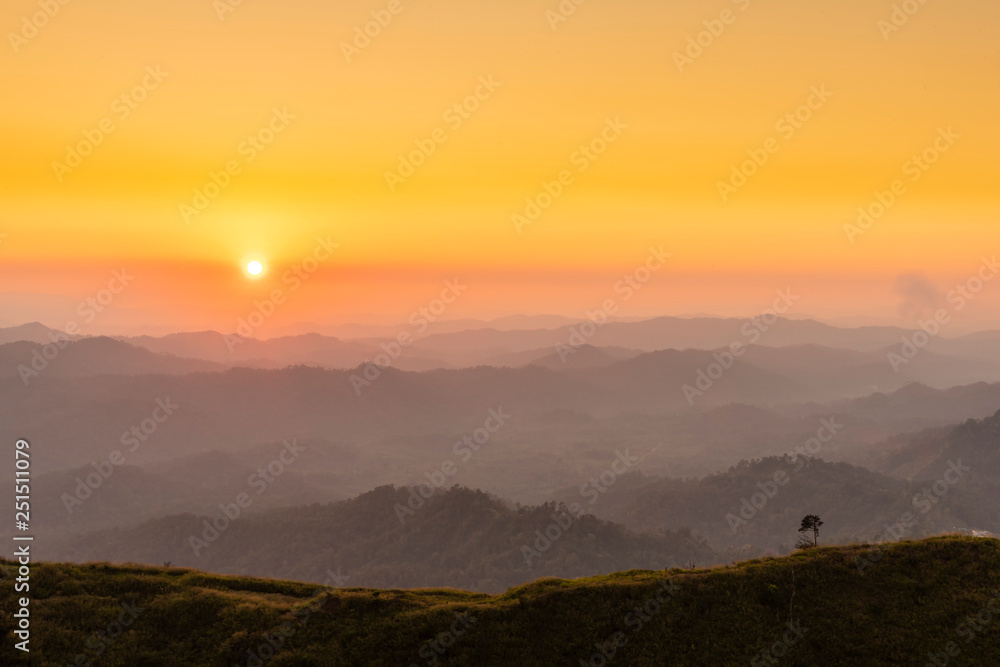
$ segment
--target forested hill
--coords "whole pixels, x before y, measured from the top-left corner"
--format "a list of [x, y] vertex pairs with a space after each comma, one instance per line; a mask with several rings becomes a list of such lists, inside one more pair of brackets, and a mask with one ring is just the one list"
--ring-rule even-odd
[[[579, 577], [637, 568], [659, 569], [693, 563], [705, 566], [718, 561], [712, 550], [685, 530], [639, 534], [583, 513], [581, 508], [552, 502], [530, 507], [514, 507], [484, 492], [455, 487], [424, 499], [413, 489], [384, 486], [347, 501], [267, 511], [226, 521], [221, 511], [209, 518], [187, 514], [151, 520], [134, 527], [89, 533], [49, 548], [54, 560], [164, 563], [226, 573], [322, 581], [330, 568], [348, 573], [354, 586], [401, 587], [451, 586], [486, 592], [499, 592], [544, 576]], [[216, 534], [206, 526], [206, 520], [223, 529]]]

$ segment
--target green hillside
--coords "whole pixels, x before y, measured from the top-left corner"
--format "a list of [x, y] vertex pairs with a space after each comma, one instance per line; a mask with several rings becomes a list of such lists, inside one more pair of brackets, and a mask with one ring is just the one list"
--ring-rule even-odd
[[[32, 568], [32, 665], [41, 665], [373, 665], [747, 665], [907, 665], [942, 664], [1000, 665], [1000, 540], [948, 536], [881, 546], [830, 547], [708, 570], [635, 571], [574, 581], [546, 579], [494, 596], [447, 590], [383, 591], [332, 588], [311, 584], [210, 575], [192, 570], [105, 565], [40, 564]], [[0, 594], [0, 632], [5, 636], [0, 664], [28, 664], [13, 649], [14, 563], [2, 561], [5, 583]]]

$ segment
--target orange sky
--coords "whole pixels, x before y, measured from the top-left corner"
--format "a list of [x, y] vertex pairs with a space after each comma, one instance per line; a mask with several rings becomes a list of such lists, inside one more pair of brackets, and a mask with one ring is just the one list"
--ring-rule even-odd
[[[99, 290], [124, 265], [137, 277], [94, 322], [94, 330], [141, 326], [230, 329], [254, 302], [279, 287], [290, 297], [267, 325], [277, 328], [296, 322], [399, 321], [434, 297], [445, 279], [460, 277], [471, 286], [446, 317], [542, 312], [578, 315], [601, 302], [623, 274], [642, 264], [650, 246], [664, 246], [672, 258], [621, 314], [757, 313], [780, 287], [799, 286], [803, 312], [827, 318], [859, 314], [894, 320], [900, 299], [893, 289], [899, 274], [922, 273], [943, 292], [975, 271], [982, 255], [1000, 251], [995, 158], [999, 147], [1000, 55], [996, 45], [1000, 6], [992, 0], [927, 3], [891, 33], [892, 0], [844, 0], [834, 3], [764, 0], [589, 1], [551, 27], [558, 0], [297, 2], [246, 0], [219, 19], [220, 0], [75, 1], [40, 19], [37, 1], [7, 0], [0, 11], [7, 43], [0, 67], [5, 104], [0, 107], [0, 275], [0, 320], [14, 324], [29, 316], [55, 326], [74, 317], [74, 304]], [[341, 247], [298, 290], [280, 279], [328, 236]], [[885, 215], [859, 236], [844, 229], [898, 179], [904, 189]], [[520, 233], [511, 219], [565, 171], [562, 194]], [[724, 201], [718, 188], [736, 166], [771, 146], [766, 162]], [[385, 177], [417, 143], [436, 147], [403, 183]], [[182, 207], [232, 163], [226, 185], [197, 216]], [[374, 13], [392, 20], [348, 59], [343, 50]], [[909, 164], [949, 128], [958, 136], [926, 171]], [[965, 315], [988, 321], [1000, 300], [1000, 284]], [[240, 267], [251, 254], [267, 259], [269, 275], [248, 280]], [[102, 136], [74, 168], [66, 148]], [[606, 151], [589, 159], [579, 150], [605, 133]], [[698, 35], [706, 47], [678, 67], [678, 57]], [[808, 102], [800, 123], [781, 120]]]

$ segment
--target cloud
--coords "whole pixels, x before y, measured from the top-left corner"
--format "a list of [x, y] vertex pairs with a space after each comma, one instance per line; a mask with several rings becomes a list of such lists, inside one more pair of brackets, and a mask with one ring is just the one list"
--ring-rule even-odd
[[914, 273], [908, 273], [897, 276], [894, 292], [902, 298], [898, 308], [900, 318], [904, 321], [911, 321], [932, 316], [934, 312], [943, 302], [943, 296], [935, 284], [922, 274]]

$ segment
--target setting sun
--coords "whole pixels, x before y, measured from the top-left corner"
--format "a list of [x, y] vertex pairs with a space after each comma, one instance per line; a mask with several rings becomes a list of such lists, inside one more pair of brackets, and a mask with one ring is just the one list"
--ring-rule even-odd
[[255, 260], [251, 260], [246, 265], [246, 272], [250, 275], [256, 277], [260, 276], [264, 272], [264, 267], [261, 261]]

